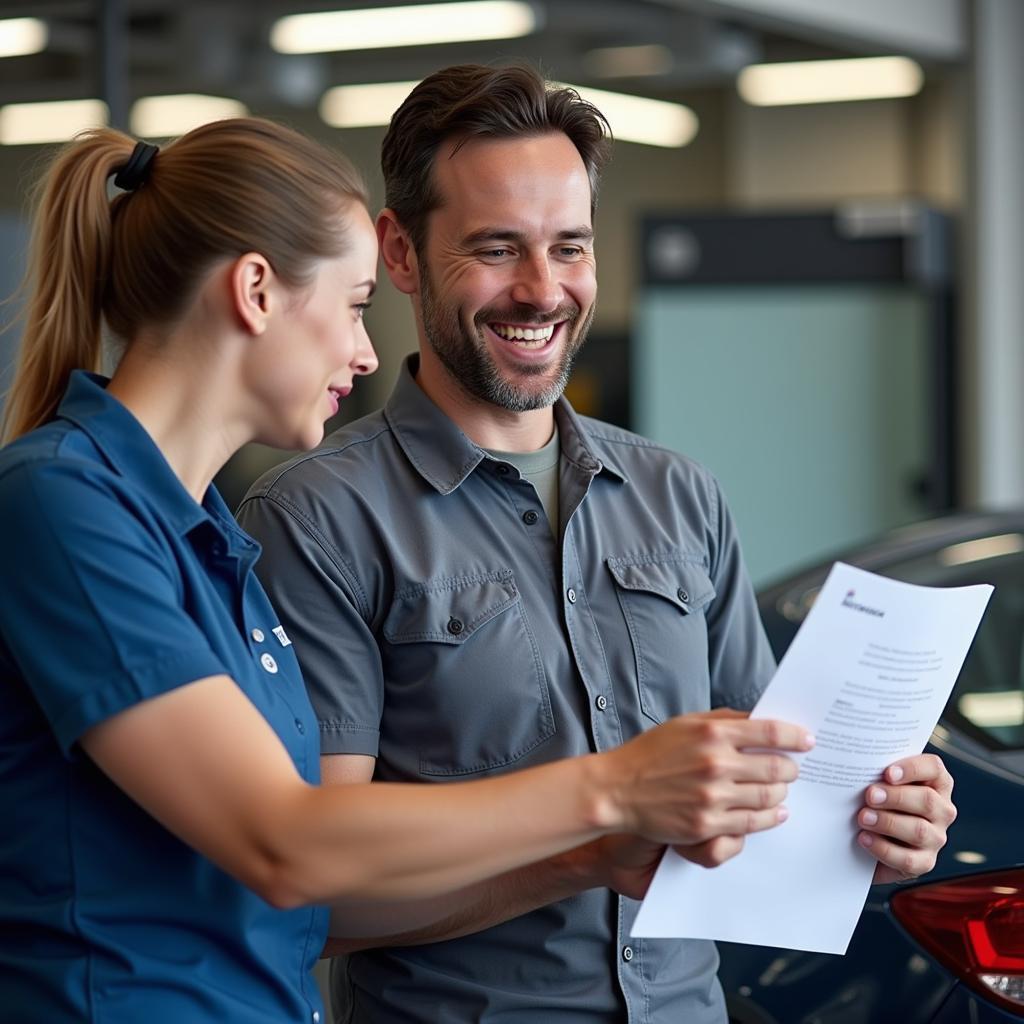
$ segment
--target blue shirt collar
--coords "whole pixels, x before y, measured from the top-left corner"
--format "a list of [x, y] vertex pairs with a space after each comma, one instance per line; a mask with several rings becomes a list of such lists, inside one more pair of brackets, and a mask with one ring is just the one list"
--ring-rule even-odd
[[[185, 535], [207, 521], [229, 538], [244, 537], [214, 485], [208, 488], [201, 506], [188, 492], [150, 435], [129, 410], [106, 390], [109, 378], [77, 369], [72, 372], [67, 389], [57, 411], [57, 417], [71, 422], [88, 435], [113, 470], [127, 478], [160, 509], [162, 515], [181, 535]], [[245, 546], [256, 546], [245, 537]]]
[[[412, 464], [424, 479], [441, 494], [454, 492], [487, 456], [486, 452], [469, 439], [449, 417], [422, 390], [415, 380], [420, 356], [413, 354], [402, 364], [394, 390], [384, 408], [384, 414], [399, 444]], [[627, 477], [617, 462], [591, 432], [566, 399], [561, 396], [554, 406], [555, 419], [559, 430], [562, 455], [583, 471], [594, 475], [607, 472], [623, 481]]]

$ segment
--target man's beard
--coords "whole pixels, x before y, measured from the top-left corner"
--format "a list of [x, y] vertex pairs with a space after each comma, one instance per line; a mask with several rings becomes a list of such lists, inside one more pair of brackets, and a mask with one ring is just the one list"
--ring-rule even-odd
[[[457, 307], [443, 304], [436, 299], [428, 273], [421, 277], [420, 301], [425, 334], [432, 349], [451, 375], [469, 395], [512, 412], [523, 412], [551, 406], [562, 394], [568, 382], [574, 360], [585, 340], [595, 312], [593, 304], [581, 322], [579, 306], [566, 304], [545, 315], [539, 315], [531, 306], [514, 306], [500, 311], [492, 307], [478, 311], [474, 318], [475, 337], [468, 332], [460, 318]], [[516, 384], [506, 379], [496, 364], [483, 337], [483, 331], [488, 323], [509, 323], [538, 326], [558, 322], [569, 340], [562, 344], [553, 376], [533, 388]], [[521, 376], [541, 378], [552, 373], [551, 363], [521, 366]]]

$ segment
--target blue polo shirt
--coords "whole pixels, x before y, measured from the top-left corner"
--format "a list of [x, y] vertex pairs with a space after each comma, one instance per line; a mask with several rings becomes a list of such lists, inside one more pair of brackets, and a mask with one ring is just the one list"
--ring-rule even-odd
[[104, 389], [103, 378], [75, 373], [55, 420], [0, 451], [0, 919], [0, 1013], [8, 1024], [90, 1021], [94, 1024], [317, 1023], [323, 1015], [311, 973], [327, 932], [324, 908], [276, 909], [162, 827], [102, 774], [76, 744], [85, 729], [133, 705], [203, 677], [227, 673], [272, 725], [305, 780], [318, 782], [319, 735], [290, 642], [252, 570], [260, 547], [238, 528], [213, 486], [200, 505], [188, 494], [140, 423]]

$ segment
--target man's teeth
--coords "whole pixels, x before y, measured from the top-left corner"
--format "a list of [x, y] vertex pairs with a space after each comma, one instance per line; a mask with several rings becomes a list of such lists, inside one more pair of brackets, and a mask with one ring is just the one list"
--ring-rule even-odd
[[509, 325], [497, 324], [491, 326], [498, 335], [506, 340], [521, 343], [519, 347], [530, 349], [543, 347], [552, 337], [556, 325], [550, 324], [542, 327], [532, 328], [522, 328]]

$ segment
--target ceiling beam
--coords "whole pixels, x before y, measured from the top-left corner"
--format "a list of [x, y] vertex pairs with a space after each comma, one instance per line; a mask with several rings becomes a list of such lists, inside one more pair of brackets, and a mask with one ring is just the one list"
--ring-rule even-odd
[[933, 60], [955, 62], [965, 59], [968, 53], [968, 20], [965, 0], [855, 0], [687, 0], [659, 0], [664, 4], [730, 19], [816, 41], [870, 52], [887, 51]]

